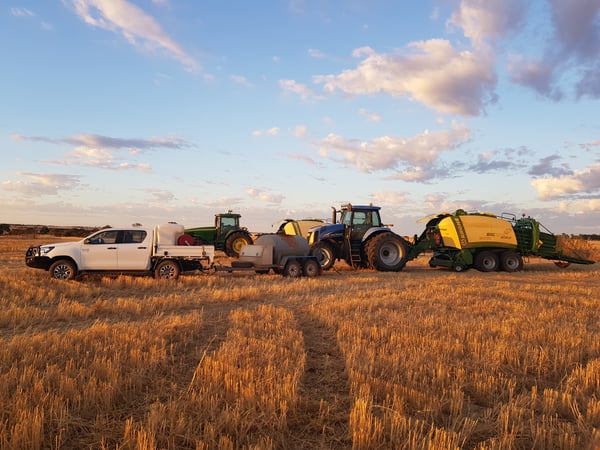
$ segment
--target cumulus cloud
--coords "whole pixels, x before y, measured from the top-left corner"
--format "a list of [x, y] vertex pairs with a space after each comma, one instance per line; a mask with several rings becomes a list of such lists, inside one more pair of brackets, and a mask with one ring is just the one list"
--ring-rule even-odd
[[453, 26], [461, 28], [465, 36], [469, 38], [476, 47], [488, 44], [490, 42], [503, 37], [512, 30], [523, 25], [526, 15], [526, 3], [521, 0], [506, 0], [500, 1], [478, 0], [463, 0], [460, 4], [458, 10], [454, 12], [448, 23]]
[[89, 25], [122, 35], [130, 44], [139, 49], [146, 51], [161, 51], [182, 64], [187, 68], [194, 71], [199, 70], [200, 66], [197, 61], [186, 53], [181, 46], [170, 37], [156, 20], [136, 5], [125, 0], [65, 0], [80, 18]]
[[551, 27], [543, 54], [531, 56], [516, 55], [509, 66], [512, 81], [533, 89], [541, 95], [553, 100], [560, 100], [565, 95], [564, 88], [561, 88], [561, 81], [567, 78], [574, 81], [576, 97], [600, 98], [600, 62], [600, 2], [596, 0], [573, 1], [569, 0], [548, 0]]
[[330, 134], [324, 139], [317, 143], [322, 156], [338, 161], [346, 165], [354, 166], [362, 172], [369, 172], [385, 170], [395, 170], [404, 165], [419, 166], [433, 163], [443, 152], [452, 150], [467, 142], [470, 136], [470, 131], [466, 126], [459, 124], [454, 124], [453, 129], [434, 131], [427, 130], [420, 134], [412, 137], [406, 137], [383, 136], [367, 141], [348, 139], [338, 135]]
[[306, 99], [311, 97], [315, 97], [315, 92], [309, 87], [303, 84], [297, 82], [294, 80], [285, 79], [287, 80], [279, 80], [279, 85], [282, 90], [299, 95], [302, 99]]
[[334, 75], [320, 75], [313, 77], [314, 82], [323, 85], [323, 90], [327, 93], [338, 91], [351, 95], [360, 95], [381, 93], [396, 96], [407, 96], [422, 103], [431, 108], [446, 113], [473, 116], [481, 114], [487, 105], [496, 101], [495, 89], [496, 81], [492, 58], [488, 54], [456, 50], [446, 39], [433, 39], [411, 43], [399, 54], [379, 54], [368, 48], [357, 49], [353, 54], [358, 57], [366, 56], [358, 65], [356, 69], [349, 69]]
[[551, 177], [545, 177], [532, 180], [531, 184], [537, 192], [540, 199], [545, 200], [549, 200], [563, 197], [575, 194], [582, 195], [588, 195], [600, 190], [600, 162], [597, 162], [582, 170], [571, 172], [573, 173]]
[[265, 203], [276, 204], [280, 204], [285, 198], [285, 196], [281, 194], [275, 194], [261, 189], [255, 188], [247, 188], [246, 192], [250, 197], [258, 200]]
[[118, 138], [92, 134], [80, 134], [62, 138], [53, 138], [42, 136], [27, 136], [12, 134], [11, 138], [17, 141], [41, 142], [53, 144], [67, 144], [72, 146], [72, 150], [64, 155], [63, 159], [45, 161], [53, 164], [86, 166], [110, 170], [132, 170], [151, 171], [150, 165], [145, 163], [135, 163], [124, 160], [119, 154], [124, 151], [133, 156], [141, 154], [148, 151], [152, 151], [164, 148], [171, 149], [180, 149], [191, 147], [190, 143], [180, 138], [172, 137], [155, 137], [147, 139], [139, 138]]
[[29, 172], [20, 172], [16, 175], [26, 180], [13, 181], [9, 180], [3, 182], [0, 186], [3, 190], [18, 193], [22, 195], [34, 197], [53, 195], [57, 194], [61, 191], [74, 189], [80, 185], [80, 177], [75, 175], [61, 174], [31, 173]]

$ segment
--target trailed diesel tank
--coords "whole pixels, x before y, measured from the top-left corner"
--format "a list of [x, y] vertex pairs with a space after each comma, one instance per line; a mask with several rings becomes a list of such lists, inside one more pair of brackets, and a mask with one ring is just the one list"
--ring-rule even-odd
[[278, 264], [282, 257], [289, 256], [307, 256], [309, 253], [309, 245], [307, 240], [303, 237], [294, 235], [276, 234], [263, 234], [255, 241], [255, 245], [269, 246], [273, 248], [273, 263]]
[[459, 210], [453, 214], [445, 217], [440, 220], [437, 226], [440, 234], [443, 246], [461, 249], [483, 247], [511, 248], [514, 249], [517, 245], [517, 240], [511, 223], [492, 214], [480, 213], [476, 213], [468, 214]]

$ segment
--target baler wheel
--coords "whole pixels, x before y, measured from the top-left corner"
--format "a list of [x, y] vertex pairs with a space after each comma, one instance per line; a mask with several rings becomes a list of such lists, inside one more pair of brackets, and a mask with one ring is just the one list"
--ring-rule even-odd
[[499, 267], [499, 259], [497, 253], [490, 251], [485, 250], [478, 253], [475, 257], [474, 262], [474, 266], [480, 271], [485, 272], [489, 272], [496, 271]]
[[506, 251], [501, 254], [500, 259], [502, 269], [507, 272], [514, 272], [522, 270], [523, 266], [523, 260], [520, 254], [510, 251]]

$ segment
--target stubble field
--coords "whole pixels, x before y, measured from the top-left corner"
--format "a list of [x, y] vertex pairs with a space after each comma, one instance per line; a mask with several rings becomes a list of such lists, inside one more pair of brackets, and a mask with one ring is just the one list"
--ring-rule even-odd
[[28, 245], [41, 239], [2, 236], [0, 246], [0, 449], [591, 449], [600, 448], [600, 275], [597, 264], [559, 269], [550, 261], [531, 259], [521, 273], [482, 273], [472, 270], [460, 273], [428, 268], [427, 257], [411, 262], [401, 273], [354, 271], [343, 264], [317, 278], [288, 279], [280, 276], [243, 273], [189, 274], [174, 282], [127, 276], [88, 276], [72, 283], [50, 280], [47, 272], [24, 267], [24, 252]]

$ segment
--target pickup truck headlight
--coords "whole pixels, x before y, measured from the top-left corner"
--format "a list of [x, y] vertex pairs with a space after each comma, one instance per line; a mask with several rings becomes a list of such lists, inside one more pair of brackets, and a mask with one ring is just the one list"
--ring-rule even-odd
[[40, 254], [43, 255], [47, 254], [48, 253], [54, 249], [54, 246], [41, 246], [40, 249]]

